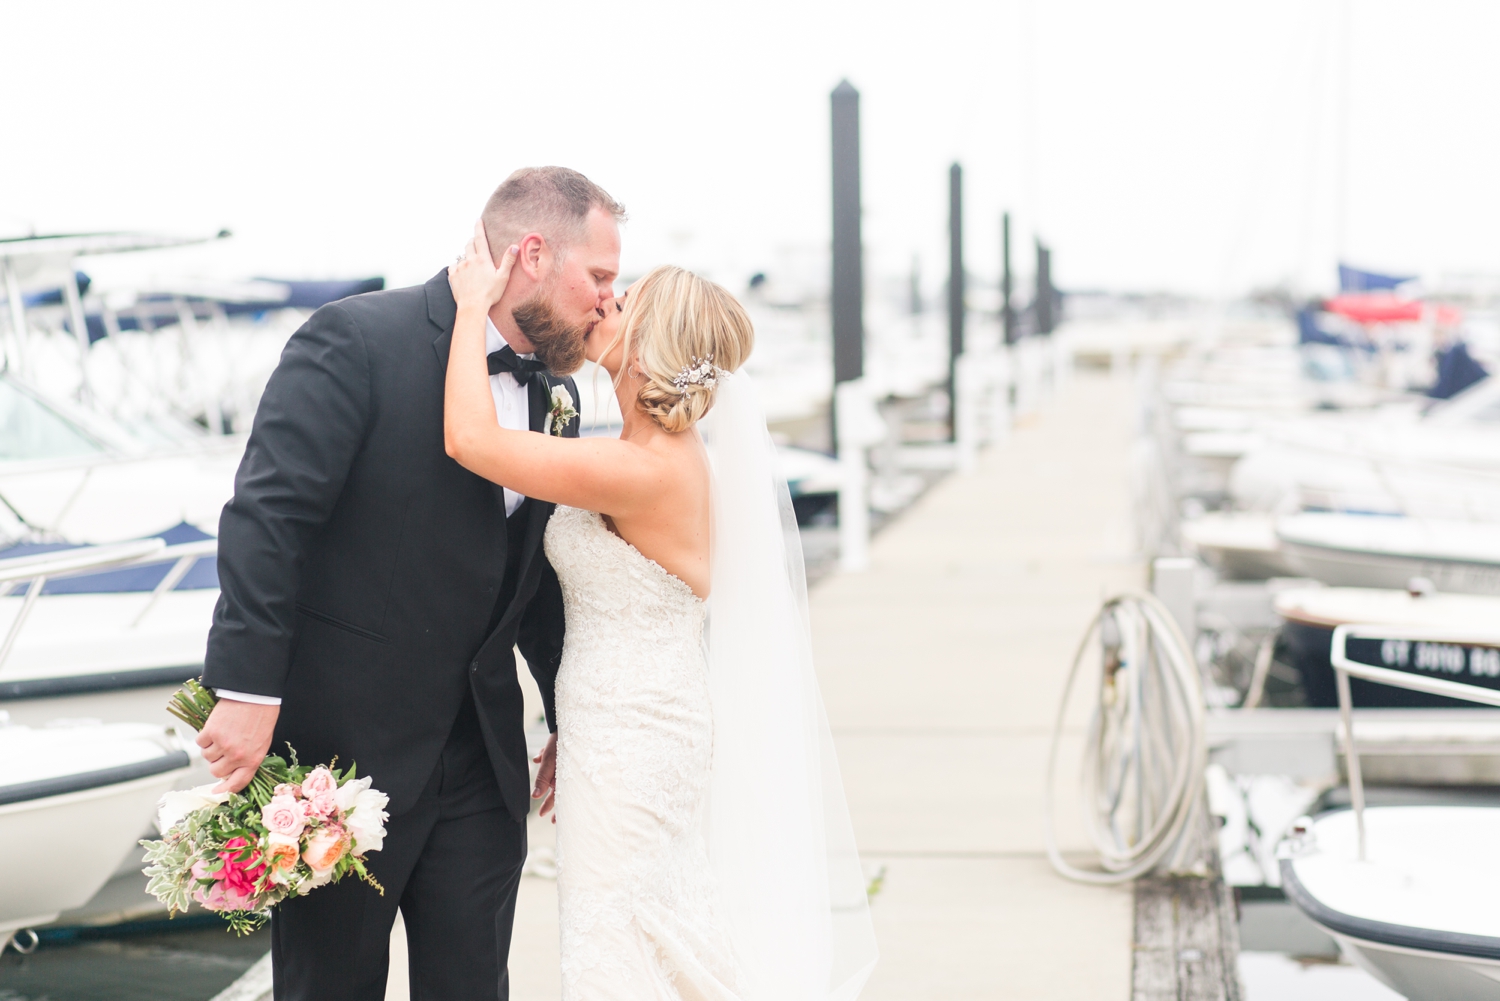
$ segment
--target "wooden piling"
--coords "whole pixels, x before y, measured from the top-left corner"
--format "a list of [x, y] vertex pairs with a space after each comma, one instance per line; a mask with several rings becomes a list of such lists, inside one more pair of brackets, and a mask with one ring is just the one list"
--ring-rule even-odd
[[949, 202], [950, 268], [948, 285], [949, 357], [947, 387], [950, 402], [949, 411], [950, 436], [956, 438], [956, 388], [958, 360], [964, 352], [966, 303], [965, 298], [965, 278], [963, 254], [962, 203], [962, 166], [956, 162], [950, 166], [949, 179], [950, 197]]
[[1015, 312], [1012, 303], [1013, 279], [1011, 261], [1011, 219], [1009, 211], [1002, 214], [1001, 319], [1004, 343], [1008, 345], [1015, 343], [1018, 338]]
[[1050, 335], [1055, 327], [1055, 293], [1051, 278], [1051, 250], [1039, 240], [1036, 243], [1036, 285], [1034, 307], [1037, 334]]
[[[847, 80], [842, 80], [831, 93], [832, 241], [831, 303], [834, 375], [835, 386], [863, 376], [863, 283], [860, 172], [859, 93]], [[836, 427], [831, 439], [837, 450]]]

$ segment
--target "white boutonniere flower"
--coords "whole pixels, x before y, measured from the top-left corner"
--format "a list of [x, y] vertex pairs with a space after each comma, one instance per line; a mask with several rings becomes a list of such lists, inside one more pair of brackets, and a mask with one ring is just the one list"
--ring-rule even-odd
[[572, 398], [565, 386], [559, 385], [551, 388], [551, 407], [548, 413], [544, 431], [557, 436], [562, 436], [568, 423], [578, 415]]

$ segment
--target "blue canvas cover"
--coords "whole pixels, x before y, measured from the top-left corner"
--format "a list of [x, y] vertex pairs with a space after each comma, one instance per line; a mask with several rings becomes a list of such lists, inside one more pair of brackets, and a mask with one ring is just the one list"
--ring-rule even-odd
[[[175, 559], [163, 562], [103, 571], [48, 581], [42, 589], [42, 595], [96, 593], [145, 592], [153, 591], [174, 565]], [[217, 589], [219, 585], [215, 557], [200, 557], [173, 590]], [[87, 547], [65, 542], [53, 543], [20, 543], [0, 550], [0, 559]], [[214, 537], [189, 524], [183, 522], [148, 538], [162, 538], [169, 546], [198, 541]], [[12, 587], [11, 594], [25, 592], [26, 581]]]
[[1415, 276], [1398, 276], [1357, 269], [1342, 263], [1338, 264], [1340, 292], [1355, 292], [1381, 290], [1392, 290], [1403, 284], [1415, 280]]

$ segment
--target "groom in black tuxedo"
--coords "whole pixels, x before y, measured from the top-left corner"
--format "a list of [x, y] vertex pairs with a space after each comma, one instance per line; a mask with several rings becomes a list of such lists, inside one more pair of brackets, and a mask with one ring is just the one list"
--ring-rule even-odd
[[[387, 840], [366, 861], [385, 893], [351, 878], [279, 905], [271, 920], [275, 998], [302, 1001], [382, 1001], [386, 989], [389, 937], [398, 905], [407, 931], [412, 999], [508, 999], [507, 959], [530, 802], [522, 702], [513, 650], [518, 645], [542, 692], [549, 727], [556, 728], [552, 694], [565, 631], [560, 588], [540, 544], [553, 505], [518, 496], [465, 470], [444, 453], [444, 378], [456, 308], [444, 270], [422, 286], [356, 296], [322, 308], [290, 339], [262, 398], [231, 499], [221, 517], [218, 568], [222, 590], [208, 644], [204, 680], [221, 698], [198, 740], [213, 772], [228, 788], [243, 789], [268, 751], [293, 749], [302, 761], [354, 764], [390, 797]], [[576, 437], [579, 422], [550, 420], [582, 359], [582, 342], [613, 292], [619, 253], [620, 204], [576, 171], [552, 167], [517, 171], [494, 192], [482, 216], [491, 247], [521, 249], [506, 294], [490, 312], [491, 384], [501, 425]]]

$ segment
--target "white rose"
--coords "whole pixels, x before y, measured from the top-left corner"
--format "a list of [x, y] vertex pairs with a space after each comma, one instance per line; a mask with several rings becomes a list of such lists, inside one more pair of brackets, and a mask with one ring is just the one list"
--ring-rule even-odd
[[229, 791], [213, 792], [214, 786], [218, 785], [217, 781], [187, 790], [175, 790], [167, 792], [160, 799], [156, 822], [159, 832], [164, 835], [193, 812], [204, 807], [226, 803], [231, 795]]
[[551, 391], [551, 406], [546, 416], [543, 432], [550, 435], [562, 435], [567, 422], [578, 416], [571, 395], [564, 386], [554, 386]]
[[352, 813], [345, 819], [345, 825], [354, 839], [354, 854], [362, 856], [365, 852], [382, 850], [385, 833], [384, 821], [389, 817], [385, 810], [389, 797], [378, 790], [364, 789], [358, 794]]
[[349, 780], [338, 788], [335, 795], [338, 808], [341, 815], [346, 814], [353, 808], [359, 795], [370, 787], [372, 780], [368, 777]]

